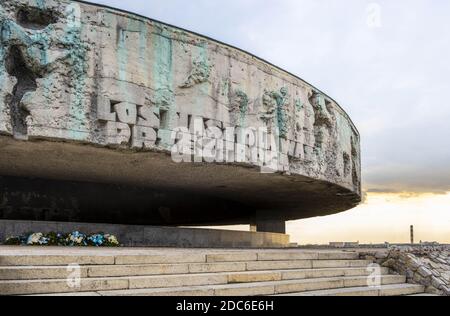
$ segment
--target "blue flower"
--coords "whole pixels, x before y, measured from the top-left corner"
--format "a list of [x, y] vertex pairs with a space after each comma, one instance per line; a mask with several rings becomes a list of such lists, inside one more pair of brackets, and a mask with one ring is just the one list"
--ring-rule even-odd
[[42, 245], [47, 245], [49, 241], [49, 238], [45, 237], [43, 237], [39, 240], [39, 244]]
[[68, 235], [68, 240], [67, 240], [70, 246], [86, 246], [87, 244], [86, 239], [86, 235], [83, 234], [77, 231], [76, 231]]
[[6, 240], [6, 244], [16, 245], [45, 246], [84, 246], [107, 247], [116, 247], [121, 245], [114, 235], [99, 233], [93, 234], [88, 236], [77, 231], [75, 231], [67, 235], [53, 232], [47, 234], [37, 233], [33, 233], [29, 235], [11, 237]]
[[104, 236], [100, 234], [96, 234], [91, 236], [87, 239], [94, 245], [97, 246], [97, 247], [102, 245], [104, 242]]

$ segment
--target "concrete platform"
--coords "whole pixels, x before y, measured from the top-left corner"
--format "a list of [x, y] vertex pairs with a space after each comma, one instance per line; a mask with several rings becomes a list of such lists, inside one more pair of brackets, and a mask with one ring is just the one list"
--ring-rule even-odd
[[289, 248], [290, 237], [285, 234], [221, 230], [171, 227], [140, 226], [124, 225], [100, 224], [76, 223], [52, 222], [16, 221], [0, 220], [0, 243], [10, 236], [19, 236], [31, 232], [40, 232], [44, 233], [55, 232], [70, 233], [68, 232], [78, 231], [88, 234], [100, 233], [101, 232], [115, 235], [123, 246], [134, 247], [167, 247], [212, 248]]

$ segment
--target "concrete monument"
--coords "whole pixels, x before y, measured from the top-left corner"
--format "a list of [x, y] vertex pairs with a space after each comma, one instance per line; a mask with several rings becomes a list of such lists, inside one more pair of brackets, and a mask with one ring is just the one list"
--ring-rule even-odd
[[0, 219], [171, 226], [250, 224], [258, 231], [284, 233], [285, 221], [337, 213], [354, 207], [361, 201], [360, 136], [347, 114], [333, 99], [301, 79], [246, 52], [203, 36], [133, 14], [82, 2], [62, 0], [2, 0], [0, 8]]

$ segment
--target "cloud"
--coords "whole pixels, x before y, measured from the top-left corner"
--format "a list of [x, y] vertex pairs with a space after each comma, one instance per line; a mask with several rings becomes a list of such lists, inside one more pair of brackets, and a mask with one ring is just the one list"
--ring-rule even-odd
[[448, 165], [445, 161], [440, 162], [434, 157], [430, 156], [427, 161], [414, 161], [412, 158], [409, 162], [405, 156], [405, 163], [398, 162], [391, 162], [385, 161], [383, 165], [378, 165], [374, 164], [365, 170], [365, 179], [364, 186], [366, 190], [373, 190], [374, 188], [386, 192], [392, 191], [395, 192], [418, 192], [422, 193], [426, 192], [437, 193], [441, 193], [450, 192], [450, 172]]
[[364, 204], [368, 203], [368, 199], [369, 195], [372, 196], [380, 195], [387, 196], [392, 196], [397, 197], [401, 199], [417, 198], [426, 196], [435, 195], [448, 195], [450, 191], [436, 191], [432, 192], [426, 191], [421, 192], [417, 191], [410, 192], [406, 191], [401, 191], [386, 189], [370, 189], [366, 191], [363, 191], [364, 199], [362, 203], [363, 204]]
[[450, 83], [450, 42], [445, 34], [450, 34], [450, 1], [402, 0], [395, 1], [381, 0], [376, 2], [380, 5], [380, 28], [370, 28], [367, 24], [367, 6], [374, 1], [347, 0], [344, 6], [341, 1], [327, 0], [231, 0], [227, 1], [193, 0], [187, 4], [185, 0], [149, 0], [145, 1], [99, 0], [93, 2], [106, 4], [132, 11], [195, 31], [247, 50], [296, 74], [315, 85], [336, 99], [352, 118], [361, 132], [364, 185], [367, 190], [423, 192], [439, 192], [450, 191], [450, 125], [448, 121], [450, 117], [447, 93]]

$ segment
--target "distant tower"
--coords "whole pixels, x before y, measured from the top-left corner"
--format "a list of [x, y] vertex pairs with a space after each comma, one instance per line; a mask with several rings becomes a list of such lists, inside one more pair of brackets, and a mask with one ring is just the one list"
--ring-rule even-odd
[[410, 227], [410, 234], [411, 240], [411, 244], [414, 244], [414, 227], [412, 224]]

